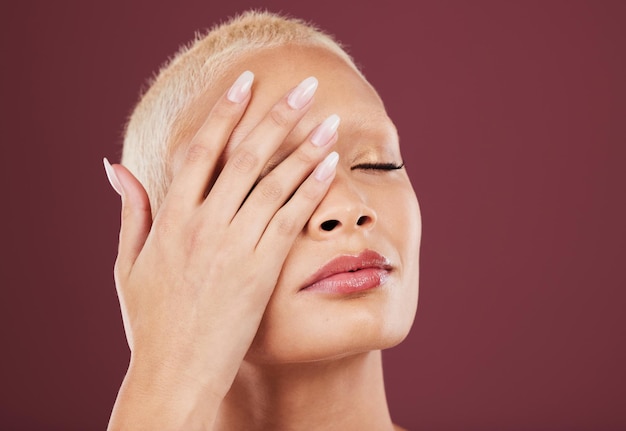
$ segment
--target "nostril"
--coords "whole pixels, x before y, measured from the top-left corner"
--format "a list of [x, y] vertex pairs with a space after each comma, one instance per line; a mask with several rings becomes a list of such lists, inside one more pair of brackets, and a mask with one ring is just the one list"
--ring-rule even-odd
[[340, 224], [338, 220], [327, 220], [321, 224], [321, 229], [325, 231], [331, 231]]
[[369, 219], [369, 217], [367, 216], [361, 216], [357, 221], [357, 225], [360, 226], [361, 226], [367, 223]]

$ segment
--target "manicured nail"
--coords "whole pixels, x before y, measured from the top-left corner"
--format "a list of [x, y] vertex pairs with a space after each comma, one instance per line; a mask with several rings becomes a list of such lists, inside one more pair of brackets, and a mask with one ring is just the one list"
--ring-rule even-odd
[[335, 134], [340, 123], [340, 118], [337, 114], [333, 114], [324, 120], [317, 129], [316, 129], [311, 138], [311, 142], [316, 146], [320, 147], [325, 145], [329, 143], [331, 139]]
[[318, 85], [318, 80], [314, 77], [308, 77], [299, 84], [296, 88], [292, 90], [288, 97], [288, 103], [291, 108], [296, 109], [300, 109], [304, 107], [312, 98], [316, 90]]
[[338, 162], [339, 156], [337, 152], [332, 152], [326, 156], [326, 157], [317, 167], [314, 172], [314, 176], [318, 181], [322, 182], [328, 179], [335, 171]]
[[106, 174], [109, 181], [114, 190], [120, 195], [122, 195], [122, 188], [118, 178], [112, 166], [106, 157], [102, 159], [104, 164]]
[[234, 83], [229, 90], [227, 94], [227, 98], [232, 102], [236, 103], [240, 103], [244, 101], [247, 97], [249, 95], [254, 78], [254, 74], [249, 71], [244, 71], [237, 79]]

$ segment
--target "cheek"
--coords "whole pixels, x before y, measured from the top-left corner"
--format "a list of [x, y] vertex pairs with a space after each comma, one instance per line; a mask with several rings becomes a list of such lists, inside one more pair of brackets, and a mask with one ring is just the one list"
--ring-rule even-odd
[[381, 226], [379, 228], [383, 230], [385, 235], [390, 239], [400, 255], [401, 263], [404, 266], [413, 266], [418, 264], [419, 250], [421, 238], [421, 215], [418, 202], [415, 194], [410, 184], [403, 187], [390, 187], [388, 192], [379, 195], [375, 206]]
[[395, 331], [401, 340], [407, 335], [415, 316], [417, 306], [419, 287], [419, 257], [421, 237], [421, 215], [418, 202], [412, 187], [408, 186], [403, 188], [394, 188], [394, 193], [387, 193], [384, 198], [384, 202], [380, 202], [378, 213], [380, 223], [385, 235], [397, 252], [397, 256], [399, 260], [399, 285], [394, 289], [390, 303], [391, 310], [387, 313], [392, 320], [389, 324], [390, 331]]

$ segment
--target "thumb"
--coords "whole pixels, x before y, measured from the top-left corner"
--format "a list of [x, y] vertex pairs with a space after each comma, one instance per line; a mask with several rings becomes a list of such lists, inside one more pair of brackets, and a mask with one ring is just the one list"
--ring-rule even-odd
[[116, 264], [116, 277], [126, 278], [131, 270], [144, 245], [152, 225], [152, 217], [150, 204], [148, 196], [144, 188], [131, 172], [120, 164], [111, 165], [105, 157], [104, 164], [106, 173], [112, 186], [122, 196], [122, 211], [118, 253]]

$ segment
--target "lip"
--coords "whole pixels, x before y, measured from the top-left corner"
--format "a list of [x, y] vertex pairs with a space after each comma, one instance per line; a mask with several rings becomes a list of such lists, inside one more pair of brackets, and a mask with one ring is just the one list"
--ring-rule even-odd
[[388, 277], [392, 267], [388, 259], [373, 250], [365, 250], [357, 255], [342, 255], [335, 258], [324, 265], [310, 277], [306, 281], [300, 291], [307, 291], [334, 294], [347, 294], [369, 290], [384, 284]]

